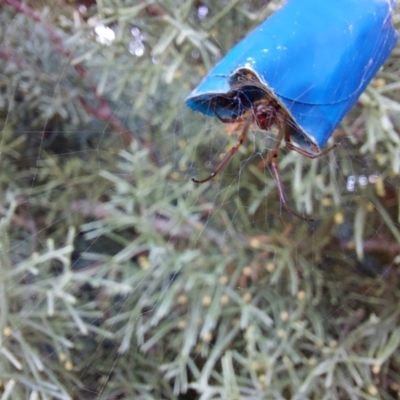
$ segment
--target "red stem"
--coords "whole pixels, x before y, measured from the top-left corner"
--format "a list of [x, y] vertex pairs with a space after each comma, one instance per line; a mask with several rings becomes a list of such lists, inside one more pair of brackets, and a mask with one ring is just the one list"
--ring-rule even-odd
[[[92, 115], [100, 119], [105, 121], [113, 127], [117, 132], [121, 134], [124, 143], [128, 144], [133, 141], [133, 134], [128, 129], [124, 128], [121, 122], [114, 116], [110, 107], [105, 97], [98, 94], [95, 87], [91, 84], [89, 84], [89, 88], [100, 104], [100, 108], [92, 107], [85, 100], [80, 99], [85, 110]], [[17, 0], [2, 0], [7, 4], [13, 8], [39, 23], [45, 28], [49, 35], [50, 39], [56, 47], [57, 51], [67, 58], [71, 59], [71, 52], [65, 48], [62, 39], [55, 30], [52, 25], [42, 20], [40, 14], [30, 8], [26, 5]], [[73, 65], [74, 68], [83, 80], [87, 78], [87, 71], [83, 65]], [[3, 51], [0, 55], [4, 57]]]

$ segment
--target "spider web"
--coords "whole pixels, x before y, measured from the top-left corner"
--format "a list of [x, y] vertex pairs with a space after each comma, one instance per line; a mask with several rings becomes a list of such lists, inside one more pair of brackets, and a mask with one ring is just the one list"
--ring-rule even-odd
[[[266, 132], [252, 128], [246, 143], [214, 180], [198, 186], [190, 179], [208, 176], [237, 139], [230, 127], [185, 108], [184, 99], [209, 67], [253, 26], [258, 14], [268, 15], [280, 6], [279, 2], [256, 2], [251, 6], [234, 1], [228, 8], [206, 2], [188, 7], [184, 2], [163, 2], [163, 19], [169, 21], [161, 35], [159, 4], [141, 8], [137, 3], [126, 8], [129, 23], [108, 7], [62, 6], [46, 11], [25, 8], [10, 0], [1, 18], [1, 189], [0, 264], [0, 399], [149, 399], [374, 398], [394, 398], [400, 392], [397, 348], [399, 341], [397, 257], [399, 252], [398, 205], [399, 141], [396, 52], [331, 139], [342, 138], [339, 147], [320, 159], [310, 160], [282, 147], [279, 154], [281, 176], [290, 207], [315, 219], [312, 223], [298, 220], [282, 207], [270, 169], [262, 165], [276, 138], [276, 131]], [[226, 19], [224, 30], [235, 32], [230, 39], [212, 29]], [[212, 32], [210, 40], [202, 35], [207, 28]]]

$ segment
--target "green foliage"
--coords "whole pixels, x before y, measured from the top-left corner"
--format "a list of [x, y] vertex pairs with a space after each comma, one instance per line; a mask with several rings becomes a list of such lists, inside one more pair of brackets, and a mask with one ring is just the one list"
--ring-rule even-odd
[[[84, 11], [83, 4], [29, 3], [29, 9], [16, 9], [17, 1], [7, 0], [0, 14], [0, 119], [1, 123], [0, 190], [0, 399], [369, 399], [396, 399], [400, 390], [400, 293], [397, 279], [400, 247], [398, 186], [400, 169], [399, 110], [398, 80], [400, 75], [397, 49], [335, 134], [343, 140], [336, 150], [323, 158], [311, 161], [293, 152], [281, 152], [280, 169], [290, 204], [316, 219], [311, 223], [298, 220], [281, 208], [275, 184], [268, 169], [259, 169], [267, 148], [272, 148], [273, 136], [256, 130], [219, 178], [196, 187], [189, 178], [206, 176], [218, 162], [218, 156], [235, 141], [223, 131], [222, 124], [186, 110], [183, 100], [210, 67], [250, 29], [281, 5], [277, 2], [149, 0], [140, 2], [98, 1]], [[102, 39], [95, 33], [108, 28], [113, 30], [116, 38]], [[198, 7], [207, 7], [208, 15], [200, 19]]]

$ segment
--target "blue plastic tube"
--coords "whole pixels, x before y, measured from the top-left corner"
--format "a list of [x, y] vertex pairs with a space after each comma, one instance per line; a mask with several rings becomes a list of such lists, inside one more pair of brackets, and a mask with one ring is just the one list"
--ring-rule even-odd
[[235, 46], [209, 73], [188, 98], [186, 102], [189, 107], [204, 114], [231, 120], [238, 119], [258, 101], [264, 98], [271, 99], [281, 108], [289, 126], [290, 141], [311, 154], [317, 154], [326, 144], [335, 129], [388, 57], [397, 42], [398, 34], [392, 23], [394, 1], [386, 0], [289, 0], [286, 4]]

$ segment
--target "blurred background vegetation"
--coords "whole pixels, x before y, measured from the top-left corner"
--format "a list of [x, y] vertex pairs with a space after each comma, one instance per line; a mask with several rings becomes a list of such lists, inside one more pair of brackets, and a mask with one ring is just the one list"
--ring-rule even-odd
[[[400, 52], [397, 48], [335, 134], [342, 144], [324, 158], [312, 161], [282, 149], [280, 167], [290, 205], [314, 218], [314, 222], [300, 221], [282, 209], [271, 171], [260, 169], [261, 158], [274, 141], [270, 132], [255, 132], [218, 178], [196, 187], [189, 178], [205, 177], [236, 139], [225, 133], [223, 124], [186, 109], [184, 99], [206, 73], [238, 40], [281, 5], [281, 1], [201, 0], [134, 0], [30, 1], [4, 0], [0, 5], [0, 380], [0, 399], [180, 399], [397, 399], [400, 395], [399, 187], [400, 164]], [[395, 26], [400, 27], [400, 12], [395, 15]]]

